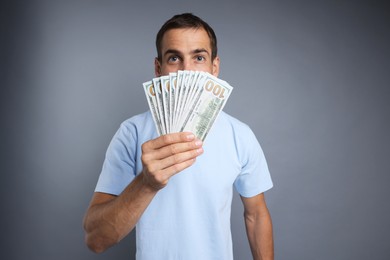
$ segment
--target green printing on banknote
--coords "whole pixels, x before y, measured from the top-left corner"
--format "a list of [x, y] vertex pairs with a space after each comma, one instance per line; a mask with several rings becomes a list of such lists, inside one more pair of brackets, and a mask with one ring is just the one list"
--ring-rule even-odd
[[178, 73], [172, 73], [168, 76], [162, 76], [147, 82], [143, 83], [145, 93], [148, 103], [158, 134], [161, 135], [179, 131], [189, 131], [194, 133], [197, 138], [204, 141], [216, 119], [226, 103], [230, 95], [233, 88], [227, 82], [217, 78], [210, 74], [205, 72], [191, 71], [178, 71]]

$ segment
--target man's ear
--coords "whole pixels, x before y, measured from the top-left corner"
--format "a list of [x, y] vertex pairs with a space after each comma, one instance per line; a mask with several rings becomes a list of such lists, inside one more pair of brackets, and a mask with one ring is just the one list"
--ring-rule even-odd
[[212, 72], [213, 76], [218, 77], [219, 73], [219, 69], [220, 61], [219, 56], [216, 56], [213, 61], [212, 64]]
[[160, 77], [161, 75], [161, 65], [157, 57], [156, 57], [154, 62], [155, 70], [155, 75], [156, 77]]

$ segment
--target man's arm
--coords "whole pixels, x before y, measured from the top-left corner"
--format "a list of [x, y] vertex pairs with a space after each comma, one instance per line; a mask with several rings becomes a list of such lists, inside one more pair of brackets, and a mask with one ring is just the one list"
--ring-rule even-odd
[[250, 198], [241, 197], [244, 207], [244, 215], [247, 234], [251, 249], [254, 260], [269, 260], [274, 259], [273, 234], [271, 218], [264, 198], [264, 194], [262, 193]]
[[122, 239], [133, 229], [141, 216], [158, 191], [166, 186], [171, 177], [193, 164], [196, 157], [202, 153], [202, 142], [195, 139], [194, 135], [189, 133], [177, 133], [162, 136], [147, 142], [142, 145], [142, 157], [143, 171], [131, 182], [119, 196], [95, 192], [84, 219], [84, 228], [86, 232], [86, 243], [90, 249], [97, 253], [102, 252]]

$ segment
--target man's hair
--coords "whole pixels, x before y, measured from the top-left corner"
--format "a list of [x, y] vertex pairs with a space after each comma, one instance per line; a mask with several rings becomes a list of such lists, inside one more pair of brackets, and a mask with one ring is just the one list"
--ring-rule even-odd
[[164, 35], [168, 30], [175, 29], [182, 29], [191, 28], [196, 29], [203, 28], [207, 33], [209, 37], [212, 51], [211, 55], [211, 59], [214, 60], [217, 55], [217, 39], [213, 29], [204, 21], [198, 17], [190, 13], [179, 14], [174, 16], [163, 24], [163, 25], [157, 34], [156, 39], [156, 45], [157, 53], [158, 57], [157, 57], [160, 62], [162, 61], [162, 55], [161, 50], [162, 46], [162, 39]]

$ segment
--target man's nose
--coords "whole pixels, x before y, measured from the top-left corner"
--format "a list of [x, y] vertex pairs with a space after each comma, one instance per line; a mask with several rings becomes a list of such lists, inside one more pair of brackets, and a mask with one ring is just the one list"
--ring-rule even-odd
[[194, 70], [193, 67], [193, 63], [192, 65], [191, 61], [187, 60], [185, 61], [183, 61], [182, 66], [182, 70]]

